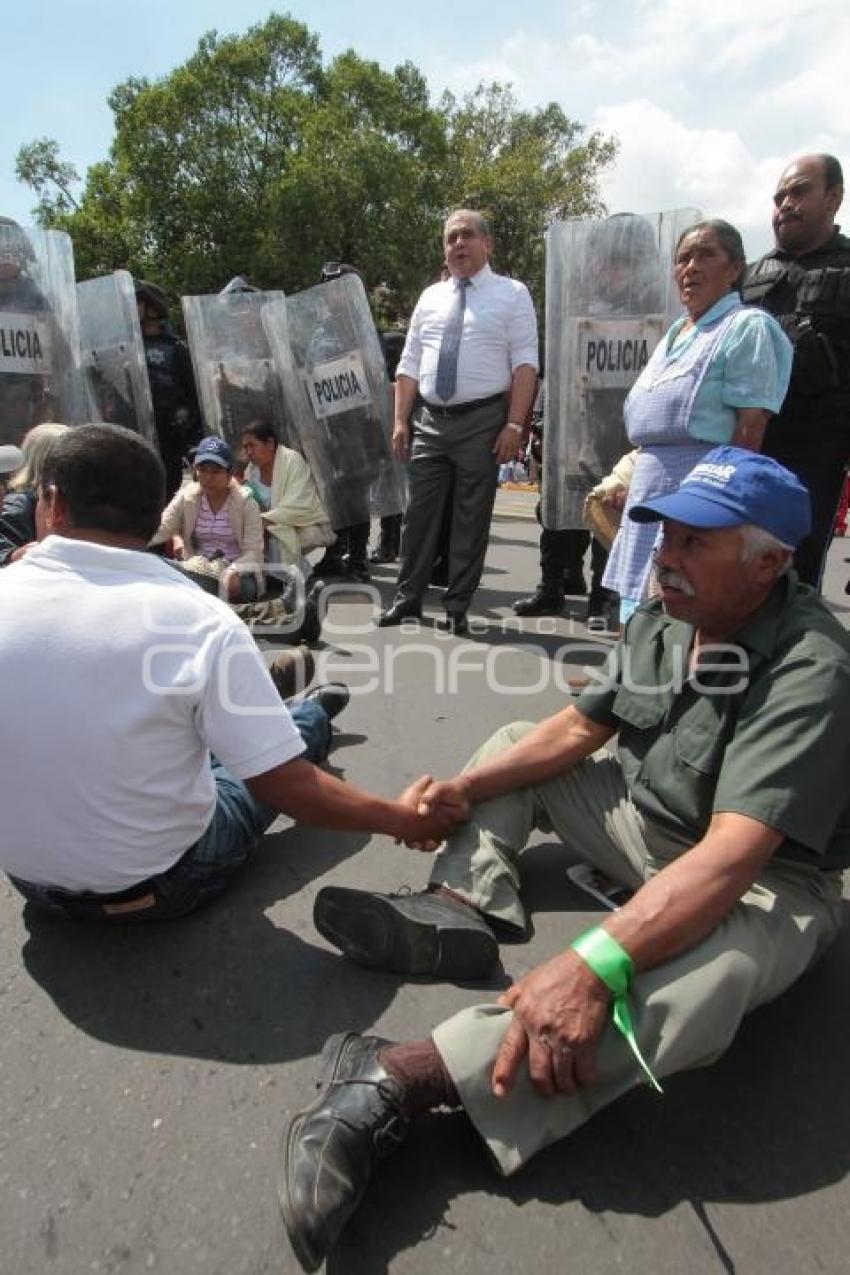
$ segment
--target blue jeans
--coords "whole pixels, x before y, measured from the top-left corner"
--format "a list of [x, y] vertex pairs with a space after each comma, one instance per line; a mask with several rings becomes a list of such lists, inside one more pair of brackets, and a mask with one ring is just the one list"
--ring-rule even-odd
[[[33, 903], [76, 919], [124, 922], [169, 919], [187, 914], [221, 893], [244, 864], [279, 811], [257, 800], [242, 780], [237, 779], [214, 756], [211, 761], [217, 796], [214, 817], [202, 836], [168, 871], [116, 895], [81, 894], [10, 878], [21, 894]], [[316, 764], [327, 756], [330, 739], [330, 722], [324, 710], [317, 702], [309, 700], [288, 706], [306, 747], [303, 758]]]

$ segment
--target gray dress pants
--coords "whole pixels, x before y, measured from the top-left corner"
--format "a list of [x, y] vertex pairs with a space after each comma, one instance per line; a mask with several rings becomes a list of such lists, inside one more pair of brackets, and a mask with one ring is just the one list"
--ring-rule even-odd
[[461, 413], [443, 416], [421, 403], [412, 416], [412, 441], [409, 471], [409, 498], [402, 529], [401, 564], [393, 605], [418, 606], [427, 588], [446, 501], [451, 497], [452, 506], [448, 585], [443, 604], [448, 614], [466, 613], [483, 571], [498, 476], [498, 463], [491, 450], [506, 421], [506, 399]]
[[[787, 863], [771, 862], [725, 919], [699, 944], [635, 978], [629, 996], [640, 1049], [657, 1078], [711, 1063], [729, 1046], [745, 1014], [783, 993], [821, 954], [841, 929], [841, 876]], [[630, 800], [618, 760], [600, 751], [569, 773], [476, 806], [471, 817], [434, 860], [431, 884], [444, 884], [488, 914], [522, 927], [526, 919], [519, 895], [521, 851], [534, 827], [555, 831], [563, 841], [609, 875], [634, 889], [687, 848], [648, 827]], [[501, 1172], [509, 1175], [544, 1146], [563, 1138], [643, 1079], [623, 1038], [609, 1022], [598, 1043], [596, 1084], [571, 1096], [541, 1097], [532, 1086], [524, 1063], [512, 1095], [498, 1100], [490, 1089], [492, 1068], [512, 1013], [496, 1004], [484, 1004], [460, 1012], [434, 1029], [433, 1039], [454, 1082], [465, 1109]], [[496, 733], [468, 763], [475, 766], [514, 744], [532, 725], [516, 722]]]

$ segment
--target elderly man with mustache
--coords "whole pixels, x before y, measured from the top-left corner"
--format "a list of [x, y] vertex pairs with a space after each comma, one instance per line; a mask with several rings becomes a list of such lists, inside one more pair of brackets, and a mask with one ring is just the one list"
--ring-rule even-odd
[[[400, 1044], [348, 1033], [327, 1042], [319, 1096], [290, 1122], [282, 1145], [281, 1202], [292, 1245], [305, 1270], [318, 1266], [363, 1196], [374, 1156], [397, 1146], [414, 1115], [437, 1106], [462, 1107], [502, 1173], [510, 1174], [544, 1146], [567, 1135], [643, 1079], [649, 1082], [714, 1061], [730, 1044], [745, 1014], [788, 989], [834, 940], [841, 924], [841, 870], [850, 863], [850, 637], [790, 567], [793, 550], [810, 528], [810, 497], [795, 475], [759, 453], [726, 446], [708, 452], [674, 492], [631, 508], [631, 519], [663, 522], [656, 563], [661, 593], [635, 610], [607, 671], [572, 704], [539, 724], [516, 723], [501, 730], [477, 752], [461, 775], [422, 790], [420, 810], [472, 808], [468, 823], [453, 833], [433, 864], [429, 892], [387, 896], [326, 886], [316, 898], [315, 922], [322, 934], [356, 962], [396, 973], [448, 979], [484, 977], [497, 965], [497, 935], [527, 936], [528, 922], [520, 895], [521, 853], [535, 827], [554, 832], [591, 863], [635, 891], [630, 901], [489, 1003], [461, 1011], [419, 1042]], [[617, 757], [604, 748], [616, 736]]]

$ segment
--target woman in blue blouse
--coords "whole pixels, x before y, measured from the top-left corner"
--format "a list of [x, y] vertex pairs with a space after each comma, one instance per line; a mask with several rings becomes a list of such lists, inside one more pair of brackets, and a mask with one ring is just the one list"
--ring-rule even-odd
[[788, 388], [793, 348], [775, 320], [764, 312], [743, 307], [738, 291], [746, 262], [740, 233], [723, 220], [706, 220], [691, 227], [681, 236], [675, 251], [675, 279], [686, 312], [665, 335], [627, 397], [624, 408], [626, 428], [631, 444], [639, 449], [621, 525], [610, 555], [602, 584], [620, 594], [620, 618], [623, 623], [649, 591], [653, 552], [658, 532], [657, 524], [635, 523], [628, 518], [629, 507], [671, 492], [707, 451], [723, 443], [759, 451], [768, 419], [779, 410]]

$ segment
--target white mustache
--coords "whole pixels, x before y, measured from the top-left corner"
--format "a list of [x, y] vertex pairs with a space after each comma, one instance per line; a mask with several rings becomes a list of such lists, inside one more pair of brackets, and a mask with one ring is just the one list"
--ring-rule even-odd
[[661, 568], [657, 568], [657, 573], [658, 581], [661, 587], [668, 587], [677, 589], [689, 597], [695, 597], [695, 591], [692, 585], [680, 574], [672, 570]]

